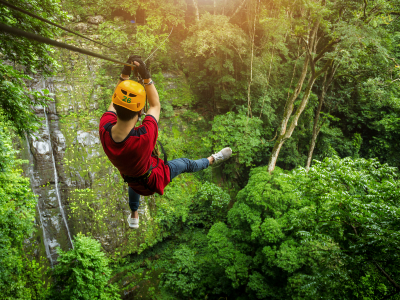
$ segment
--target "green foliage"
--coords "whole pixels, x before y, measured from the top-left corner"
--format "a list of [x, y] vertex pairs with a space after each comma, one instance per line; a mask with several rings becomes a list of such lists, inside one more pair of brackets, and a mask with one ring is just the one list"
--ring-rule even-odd
[[15, 136], [10, 122], [5, 121], [5, 118], [0, 108], [0, 226], [1, 230], [0, 239], [0, 292], [3, 299], [39, 299], [45, 288], [40, 276], [41, 269], [35, 260], [31, 261], [27, 257], [23, 244], [24, 240], [34, 232], [34, 226], [35, 208], [37, 199], [30, 189], [29, 179], [22, 176], [21, 164], [26, 162], [16, 158], [18, 152], [13, 149], [12, 140]]
[[162, 234], [166, 235], [169, 233], [175, 233], [181, 229], [182, 223], [186, 222], [189, 216], [190, 212], [189, 208], [193, 200], [192, 196], [199, 188], [201, 183], [197, 180], [196, 180], [192, 174], [183, 174], [176, 178], [166, 187], [164, 195], [161, 197], [157, 197], [157, 212], [154, 220], [159, 224], [160, 227], [167, 231]]
[[166, 80], [161, 72], [154, 74], [153, 72], [152, 77], [152, 78], [157, 84], [157, 92], [158, 92], [162, 110], [162, 117], [170, 117], [174, 115], [173, 111], [172, 102], [170, 98], [172, 98], [168, 95], [168, 91], [166, 91], [166, 84], [167, 84]]
[[205, 263], [200, 261], [199, 262], [196, 249], [191, 249], [183, 245], [173, 253], [172, 259], [175, 261], [175, 264], [171, 265], [164, 277], [164, 282], [162, 283], [172, 290], [177, 290], [184, 297], [191, 297], [189, 296], [195, 293], [198, 294], [198, 292], [196, 289], [200, 281], [204, 279], [204, 274], [202, 274], [202, 270], [200, 269], [199, 264]]
[[190, 29], [191, 37], [184, 41], [183, 46], [188, 55], [194, 56], [211, 57], [221, 54], [226, 54], [233, 58], [235, 54], [240, 55], [245, 54], [245, 45], [246, 41], [244, 32], [238, 27], [230, 23], [228, 17], [221, 15], [212, 15], [206, 12], [201, 16], [200, 23], [193, 25]]
[[219, 151], [225, 147], [231, 147], [233, 153], [233, 157], [228, 162], [224, 163], [224, 172], [231, 175], [242, 173], [244, 167], [250, 167], [261, 161], [265, 156], [265, 143], [262, 125], [264, 124], [258, 117], [249, 118], [246, 114], [246, 110], [241, 110], [239, 113], [229, 112], [224, 115], [219, 115], [215, 117], [212, 123], [212, 131], [211, 138], [214, 144], [214, 151]]
[[[223, 100], [232, 105], [237, 99], [238, 104], [243, 104], [245, 83], [239, 80], [244, 63], [242, 57], [246, 52], [246, 43], [247, 41], [245, 32], [238, 26], [229, 22], [229, 17], [222, 15], [213, 15], [207, 12], [200, 17], [200, 22], [195, 24], [190, 27], [189, 34], [186, 40], [181, 43], [186, 55], [192, 59], [196, 56], [199, 64], [194, 64], [190, 63], [187, 65], [190, 75], [191, 85], [203, 95], [209, 95], [208, 106], [213, 108], [215, 104], [211, 105], [210, 100], [217, 101]], [[217, 107], [220, 106], [225, 107], [221, 102]]]
[[44, 96], [38, 91], [34, 91], [28, 90], [24, 81], [32, 80], [32, 78], [17, 70], [11, 66], [6, 64], [4, 61], [0, 60], [0, 105], [7, 120], [12, 122], [19, 135], [22, 136], [24, 131], [36, 131], [40, 124], [39, 119], [32, 109], [32, 105], [39, 105], [44, 106], [52, 99], [48, 97], [49, 91], [47, 90], [43, 90]]
[[[51, 75], [54, 70], [49, 67], [52, 66], [57, 67], [57, 62], [52, 56], [54, 50], [51, 46], [24, 38], [4, 33], [1, 33], [0, 46], [2, 54], [2, 59], [24, 66], [26, 72], [39, 72], [45, 76]], [[0, 19], [1, 23], [43, 36], [50, 38], [60, 33], [59, 29], [53, 26], [14, 10], [3, 5], [0, 9]], [[40, 16], [56, 23], [65, 18], [66, 16], [62, 11], [58, 0], [44, 0], [39, 3], [31, 0], [19, 0], [13, 2], [14, 5], [19, 6], [25, 9], [29, 6], [29, 11]]]
[[330, 158], [315, 164], [308, 173], [303, 168], [287, 174], [278, 168], [270, 175], [265, 167], [253, 168], [248, 185], [237, 196], [237, 201], [229, 212], [227, 223], [218, 222], [213, 225], [205, 238], [204, 233], [193, 230], [183, 233], [177, 246], [170, 256], [157, 264], [167, 269], [161, 278], [161, 286], [180, 299], [205, 299], [217, 299], [224, 297], [235, 299], [381, 299], [397, 291], [385, 275], [397, 282], [400, 275], [396, 267], [400, 258], [397, 252], [399, 245], [399, 198], [397, 194], [400, 184], [397, 171], [374, 160]]
[[204, 182], [198, 191], [198, 192], [192, 199], [192, 203], [189, 208], [190, 212], [187, 224], [190, 226], [196, 225], [198, 226], [200, 225], [205, 228], [210, 228], [212, 224], [216, 222], [225, 220], [227, 211], [227, 208], [230, 201], [230, 196], [221, 188], [212, 183]]
[[[379, 299], [390, 294], [395, 290], [380, 269], [385, 271], [398, 280], [399, 274], [395, 266], [399, 258], [396, 252], [398, 245], [399, 198], [397, 194], [399, 187], [398, 175], [394, 169], [373, 160], [355, 159], [340, 159], [334, 158], [315, 165], [308, 173], [302, 169], [286, 175], [277, 169], [272, 176], [263, 168], [254, 169], [248, 184], [237, 196], [238, 200], [228, 214], [228, 226], [223, 223], [214, 224], [209, 233], [209, 245], [216, 263], [225, 269], [225, 275], [236, 290], [246, 286], [246, 297], [278, 299], [288, 298], [307, 299], [311, 296], [326, 299], [341, 299], [345, 298], [358, 299]], [[364, 288], [370, 284], [369, 290]]]
[[[400, 257], [396, 254], [399, 243], [398, 232], [399, 198], [396, 194], [400, 185], [397, 169], [382, 165], [375, 160], [355, 159], [346, 158], [342, 160], [336, 159], [327, 159], [322, 163], [317, 163], [306, 176], [304, 170], [300, 170], [294, 173], [293, 180], [297, 180], [302, 177], [307, 179], [300, 187], [301, 196], [310, 200], [314, 205], [301, 209], [291, 215], [293, 228], [304, 228], [298, 234], [302, 236], [302, 245], [318, 245], [313, 249], [319, 254], [327, 249], [323, 246], [333, 242], [335, 247], [330, 251], [327, 263], [317, 273], [310, 276], [299, 277], [308, 283], [300, 289], [305, 295], [328, 288], [327, 279], [332, 279], [340, 285], [340, 291], [331, 291], [333, 297], [365, 298], [364, 297], [380, 298], [391, 294], [394, 289], [391, 283], [386, 279], [384, 272], [391, 274], [392, 278], [398, 279], [400, 274], [393, 266], [398, 264]], [[370, 278], [370, 283], [373, 287], [363, 292], [362, 288], [358, 287], [358, 282]]]
[[[111, 45], [110, 41], [112, 41], [112, 46], [116, 49], [124, 48], [128, 44], [130, 47], [133, 43], [132, 38], [132, 27], [128, 22], [119, 20], [108, 20], [98, 26], [98, 31], [101, 35], [101, 42], [107, 45]], [[116, 53], [123, 53], [127, 51], [121, 51], [121, 50]], [[126, 61], [126, 58], [122, 56], [124, 61]]]
[[167, 292], [175, 297], [175, 299], [186, 299], [190, 298], [195, 299], [214, 299], [214, 295], [227, 293], [231, 288], [228, 282], [224, 276], [224, 269], [214, 263], [213, 258], [208, 249], [207, 244], [207, 235], [205, 230], [196, 230], [183, 231], [179, 238], [179, 244], [169, 251], [158, 264], [166, 270], [161, 276], [160, 287]]
[[81, 234], [77, 234], [74, 240], [74, 248], [66, 252], [59, 250], [58, 264], [54, 267], [53, 278], [55, 282], [51, 289], [51, 294], [48, 299], [120, 299], [118, 292], [117, 286], [108, 283], [111, 277], [111, 270], [108, 265], [110, 261], [101, 250], [101, 246], [99, 242]]
[[[33, 79], [28, 73], [39, 73], [44, 77], [50, 76], [59, 63], [52, 57], [53, 50], [50, 46], [23, 38], [8, 34], [1, 33], [0, 46], [2, 55], [0, 61], [0, 106], [7, 119], [12, 122], [19, 135], [22, 135], [24, 131], [35, 131], [40, 124], [39, 119], [32, 110], [32, 106], [45, 105], [52, 99], [45, 95], [49, 95], [49, 91], [44, 89], [42, 94], [38, 91], [33, 91], [27, 87], [27, 82]], [[4, 6], [0, 7], [0, 21], [5, 24], [30, 32], [34, 32], [39, 35], [51, 38], [59, 32], [53, 28], [55, 27]], [[65, 16], [61, 10], [57, 0], [49, 0], [41, 1], [40, 5], [33, 1], [18, 0], [12, 4], [25, 8], [29, 6], [29, 11], [39, 15], [52, 21]], [[53, 65], [53, 69], [49, 68]]]
[[[89, 146], [79, 143], [78, 134], [97, 131], [97, 120], [108, 106], [120, 67], [61, 50], [52, 59], [50, 47], [2, 34], [3, 59], [26, 66], [26, 72], [52, 73], [48, 66], [62, 65], [63, 82], [73, 89], [57, 90], [57, 108], [67, 147], [64, 160], [65, 176], [77, 187], [68, 192], [73, 230], [103, 235], [120, 229], [107, 250], [117, 257], [132, 253], [147, 253], [150, 257], [139, 255], [129, 270], [127, 265], [119, 286], [126, 292], [133, 292], [139, 284], [149, 298], [160, 299], [291, 299], [382, 299], [395, 290], [382, 274], [382, 268], [398, 283], [398, 235], [399, 203], [395, 196], [399, 189], [397, 174], [387, 166], [357, 157], [375, 157], [398, 167], [399, 120], [398, 81], [398, 22], [387, 12], [396, 10], [397, 1], [328, 1], [323, 8], [320, 1], [259, 1], [255, 17], [251, 8], [258, 1], [248, 1], [234, 18], [230, 17], [242, 2], [216, 0], [215, 7], [199, 0], [200, 21], [196, 22], [190, 1], [154, 0], [123, 2], [112, 0], [67, 0], [62, 5], [73, 15], [79, 14], [84, 22], [88, 16], [103, 14], [106, 19], [97, 32], [102, 42], [111, 43], [120, 50], [111, 54], [133, 51], [145, 57], [163, 41], [173, 25], [175, 31], [151, 61], [153, 78], [157, 84], [163, 108], [159, 137], [165, 143], [170, 159], [181, 157], [200, 158], [229, 145], [234, 151], [234, 157], [222, 166], [229, 179], [218, 183], [227, 187], [234, 180], [246, 186], [237, 196], [233, 208], [227, 213], [230, 197], [224, 189], [207, 181], [219, 181], [218, 168], [179, 176], [167, 187], [162, 197], [146, 198], [142, 204], [146, 213], [137, 232], [126, 227], [127, 191], [118, 173], [107, 160], [93, 133]], [[252, 169], [247, 183], [249, 169], [267, 163], [270, 146], [266, 139], [274, 139], [287, 98], [294, 92], [306, 54], [303, 47], [309, 40], [309, 30], [317, 17], [321, 19], [318, 52], [333, 39], [341, 38], [333, 51], [321, 60], [334, 59], [340, 66], [322, 112], [328, 120], [322, 128], [314, 157], [350, 156], [354, 159], [329, 159], [318, 163], [307, 173], [303, 170], [285, 173], [279, 169], [270, 175], [264, 167]], [[78, 236], [75, 250], [60, 255], [51, 296], [67, 299], [116, 298], [115, 287], [106, 283], [110, 276], [106, 260], [99, 247], [83, 236]], [[28, 92], [24, 82], [31, 78], [4, 62], [0, 68], [0, 103], [6, 119], [12, 122], [20, 135], [25, 130], [35, 130], [38, 123], [30, 105], [44, 105], [48, 99], [37, 92]], [[317, 80], [310, 97], [310, 102], [280, 154], [279, 162], [286, 170], [305, 163], [321, 80]], [[37, 264], [20, 258], [17, 249], [12, 256], [5, 255], [1, 265], [17, 267], [0, 273], [15, 297], [35, 298], [43, 287], [42, 283], [35, 284]], [[2, 22], [51, 37], [51, 29], [2, 7]], [[42, 9], [35, 3], [17, 2], [46, 17], [58, 21], [59, 7], [56, 2], [46, 0]], [[253, 68], [250, 98], [251, 117], [247, 117], [247, 89], [249, 81], [252, 22], [254, 17], [256, 22]], [[147, 24], [138, 26], [112, 17], [121, 13], [134, 18], [138, 8], [146, 10]], [[165, 78], [160, 71], [185, 71], [186, 79], [179, 73], [176, 79]], [[11, 170], [18, 163], [0, 159], [0, 169]], [[3, 153], [11, 153], [10, 141], [0, 138]], [[149, 255], [168, 238], [169, 249]], [[7, 200], [5, 205], [13, 212], [21, 208]], [[18, 172], [7, 172], [22, 186]], [[10, 239], [19, 231], [9, 229]], [[24, 265], [32, 265], [24, 276]], [[179, 87], [168, 90], [174, 83]], [[160, 262], [153, 255], [161, 255]]]
[[[158, 47], [160, 52], [165, 52], [168, 47], [168, 43], [161, 45], [171, 31], [172, 27], [176, 27], [184, 23], [184, 14], [185, 2], [181, 0], [176, 1], [172, 0], [167, 0], [157, 1], [153, 0], [122, 2], [114, 0], [105, 0], [101, 1], [89, 0], [71, 0], [63, 3], [64, 7], [75, 16], [79, 16], [84, 21], [89, 17], [95, 15], [103, 15], [107, 21], [100, 25], [98, 32], [102, 41], [109, 45], [111, 40], [113, 46], [120, 50], [120, 53], [132, 55], [132, 53], [127, 53], [126, 48], [145, 57]], [[139, 10], [145, 13], [145, 23], [139, 25], [129, 23], [133, 20], [137, 20], [137, 14]]]

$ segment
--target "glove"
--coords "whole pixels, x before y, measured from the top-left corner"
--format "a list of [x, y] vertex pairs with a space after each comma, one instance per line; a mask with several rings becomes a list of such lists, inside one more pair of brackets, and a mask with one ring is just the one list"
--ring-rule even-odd
[[[124, 66], [124, 68], [122, 70], [121, 74], [130, 76], [131, 75], [132, 67], [128, 66]], [[133, 60], [135, 59], [139, 59], [142, 57], [135, 55], [133, 55], [129, 57], [127, 61], [128, 64], [133, 64]]]
[[146, 65], [142, 60], [140, 56], [133, 56], [129, 58], [131, 59], [132, 57], [132, 61], [135, 61], [139, 63], [141, 65], [137, 66], [136, 66], [135, 70], [134, 68], [135, 74], [139, 73], [142, 79], [148, 79], [152, 77], [147, 69]]

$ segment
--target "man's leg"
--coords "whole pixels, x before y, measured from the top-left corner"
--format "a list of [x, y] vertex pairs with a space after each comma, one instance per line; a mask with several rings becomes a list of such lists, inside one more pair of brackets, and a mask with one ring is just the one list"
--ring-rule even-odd
[[181, 158], [170, 161], [168, 161], [168, 165], [170, 169], [170, 174], [171, 180], [180, 174], [184, 173], [188, 173], [197, 172], [201, 170], [205, 169], [214, 162], [214, 158], [210, 156], [209, 158], [205, 158], [197, 160], [192, 160], [185, 158]]
[[128, 188], [129, 200], [129, 205], [132, 212], [131, 214], [131, 218], [133, 218], [137, 219], [138, 217], [138, 209], [140, 201], [140, 195], [135, 192], [131, 187]]
[[210, 165], [215, 163], [219, 163], [229, 159], [232, 154], [231, 148], [227, 147], [216, 153], [207, 158], [196, 160], [192, 160], [185, 158], [176, 159], [168, 162], [168, 164], [170, 171], [170, 178], [171, 180], [177, 176], [182, 173], [190, 173], [199, 171], [205, 169]]

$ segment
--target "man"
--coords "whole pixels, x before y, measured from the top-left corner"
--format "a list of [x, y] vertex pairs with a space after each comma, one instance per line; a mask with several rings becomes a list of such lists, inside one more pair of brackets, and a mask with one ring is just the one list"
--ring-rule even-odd
[[[135, 81], [128, 80], [131, 74], [132, 68], [128, 66], [124, 67], [107, 112], [101, 118], [99, 128], [100, 137], [104, 151], [112, 163], [120, 172], [125, 181], [129, 186], [129, 205], [132, 211], [128, 218], [129, 228], [139, 228], [139, 218], [138, 211], [140, 195], [148, 196], [157, 193], [162, 195], [165, 187], [173, 178], [182, 173], [189, 172], [196, 172], [206, 168], [214, 163], [221, 162], [229, 158], [233, 151], [229, 148], [225, 148], [219, 152], [209, 157], [194, 161], [186, 158], [175, 159], [165, 164], [163, 160], [153, 156], [152, 153], [157, 141], [158, 133], [158, 124], [161, 107], [158, 94], [146, 66], [139, 56], [131, 56], [128, 60], [128, 64], [134, 64], [144, 83], [144, 87]], [[135, 127], [145, 105], [146, 95], [150, 107], [141, 126]]]

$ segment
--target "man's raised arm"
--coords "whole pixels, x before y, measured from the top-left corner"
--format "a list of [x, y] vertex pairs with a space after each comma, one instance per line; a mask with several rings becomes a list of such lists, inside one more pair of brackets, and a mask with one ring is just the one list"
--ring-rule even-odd
[[[117, 87], [122, 81], [121, 79], [128, 80], [130, 77], [132, 69], [132, 67], [128, 66], [125, 65], [121, 72], [120, 79], [118, 82], [116, 86]], [[112, 100], [107, 111], [111, 111], [116, 113], [116, 111], [113, 105], [113, 104]], [[127, 61], [128, 64], [132, 64], [133, 63], [132, 58], [137, 56], [130, 56], [128, 60]], [[115, 93], [115, 89], [116, 89], [115, 87], [114, 91]]]
[[[143, 80], [147, 96], [147, 98], [150, 107], [146, 113], [152, 115], [158, 122], [159, 120], [161, 107], [158, 93], [151, 79], [150, 74], [144, 62], [140, 58], [140, 56], [132, 56], [128, 59], [127, 63], [131, 64], [134, 63], [137, 67], [137, 72], [139, 73]], [[120, 78], [125, 79], [129, 79], [131, 72], [132, 68], [128, 66], [124, 66]], [[108, 111], [116, 112], [113, 106], [112, 101], [109, 107]], [[117, 86], [123, 81], [119, 80]]]
[[152, 81], [149, 73], [145, 64], [141, 59], [137, 58], [134, 59], [134, 63], [137, 67], [137, 70], [144, 82], [145, 90], [146, 90], [147, 98], [150, 107], [146, 113], [153, 116], [157, 121], [158, 122], [159, 120], [161, 107], [158, 93]]

